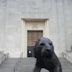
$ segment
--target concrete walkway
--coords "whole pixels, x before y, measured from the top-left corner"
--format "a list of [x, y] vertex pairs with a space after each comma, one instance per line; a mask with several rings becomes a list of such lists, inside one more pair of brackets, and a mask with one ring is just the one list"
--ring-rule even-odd
[[[35, 64], [36, 61], [35, 58], [30, 58], [18, 59], [14, 58], [10, 58], [8, 59], [1, 65], [0, 66], [0, 72], [33, 72], [33, 71]], [[64, 58], [60, 58], [60, 59], [62, 66], [63, 72], [72, 72], [72, 64], [65, 59]], [[42, 68], [41, 72], [49, 72], [47, 70], [43, 69]]]

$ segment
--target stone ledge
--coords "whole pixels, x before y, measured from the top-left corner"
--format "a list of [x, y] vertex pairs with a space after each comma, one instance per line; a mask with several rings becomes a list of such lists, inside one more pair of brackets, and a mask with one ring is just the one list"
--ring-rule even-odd
[[72, 52], [65, 52], [67, 53], [63, 53], [63, 57], [67, 59], [71, 64], [72, 62]]
[[0, 54], [0, 64], [1, 64], [8, 58], [8, 54], [5, 54], [5, 53], [1, 51]]

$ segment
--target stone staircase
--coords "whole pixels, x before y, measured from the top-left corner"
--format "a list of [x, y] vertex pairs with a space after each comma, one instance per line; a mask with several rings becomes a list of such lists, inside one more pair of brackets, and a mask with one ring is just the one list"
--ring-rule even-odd
[[[36, 61], [35, 58], [19, 58], [21, 59], [14, 58], [10, 58], [8, 59], [1, 65], [0, 66], [0, 72], [33, 72], [33, 71], [35, 64]], [[62, 68], [63, 72], [72, 72], [72, 64], [64, 58], [60, 58], [61, 64], [62, 64]], [[49, 72], [47, 70], [43, 69], [42, 68], [41, 72]]]
[[65, 72], [72, 72], [72, 63], [71, 63], [64, 58], [60, 58], [61, 63], [62, 67], [62, 71]]
[[0, 66], [0, 72], [14, 72], [14, 68], [16, 64], [16, 62], [19, 60], [16, 58], [9, 58], [5, 60]]
[[[16, 72], [32, 72], [34, 68], [35, 64], [35, 61], [37, 61], [33, 58], [25, 58], [27, 59], [22, 59], [20, 63]], [[62, 68], [63, 72], [72, 72], [72, 64], [64, 58], [60, 58], [60, 61], [62, 65]], [[49, 72], [47, 70], [43, 69], [42, 68], [41, 72]]]

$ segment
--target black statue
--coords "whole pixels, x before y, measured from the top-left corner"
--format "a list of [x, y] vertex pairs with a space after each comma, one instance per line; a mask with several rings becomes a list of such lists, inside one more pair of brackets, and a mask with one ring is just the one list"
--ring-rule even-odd
[[62, 72], [61, 64], [59, 60], [54, 51], [54, 47], [52, 41], [50, 39], [43, 37], [39, 39], [36, 43], [34, 50], [36, 60], [35, 69], [34, 67], [34, 72], [40, 72], [42, 68], [44, 68], [48, 70], [50, 72]]

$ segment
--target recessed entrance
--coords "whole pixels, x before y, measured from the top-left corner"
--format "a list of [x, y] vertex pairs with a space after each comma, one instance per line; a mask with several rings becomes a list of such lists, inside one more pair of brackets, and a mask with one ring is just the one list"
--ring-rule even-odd
[[39, 38], [43, 36], [44, 37], [49, 37], [49, 32], [48, 19], [23, 19], [22, 28], [22, 36], [21, 34], [22, 38], [21, 46], [22, 46], [21, 50], [23, 54], [23, 57], [33, 57], [33, 51], [35, 43]]
[[34, 55], [34, 51], [33, 53], [34, 49], [34, 46], [36, 42], [39, 38], [43, 37], [43, 30], [28, 30], [27, 33], [27, 57], [33, 57]]

